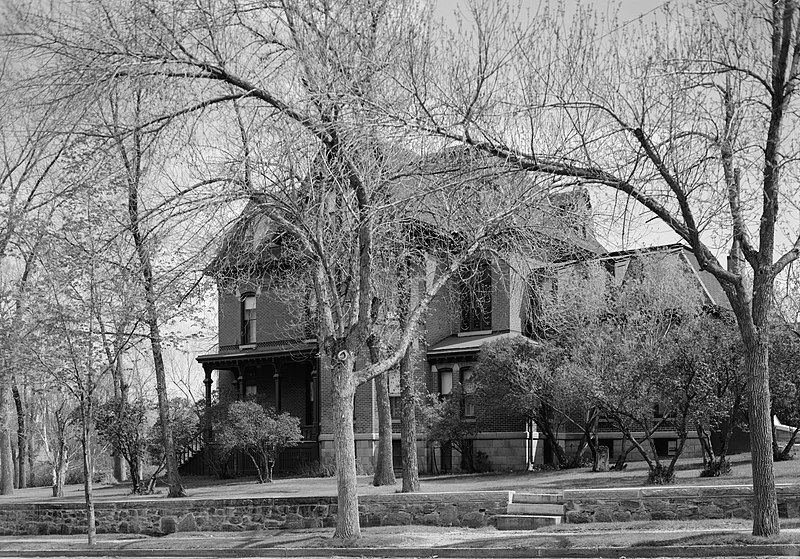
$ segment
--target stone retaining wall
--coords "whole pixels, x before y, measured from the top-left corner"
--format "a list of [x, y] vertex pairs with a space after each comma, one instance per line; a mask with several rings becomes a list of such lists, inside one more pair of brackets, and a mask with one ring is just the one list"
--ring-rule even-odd
[[[97, 533], [127, 533], [160, 534], [195, 531], [233, 531], [293, 528], [325, 527], [334, 525], [337, 510], [336, 497], [312, 497], [308, 498], [272, 498], [212, 500], [181, 499], [104, 502], [96, 503]], [[478, 527], [495, 524], [495, 515], [506, 513], [509, 491], [455, 493], [371, 495], [359, 497], [362, 526], [422, 524], [444, 526]], [[84, 503], [20, 503], [0, 505], [0, 535], [86, 533], [86, 516]]]
[[[607, 522], [622, 522], [640, 520], [686, 520], [732, 518], [752, 519], [752, 488], [748, 486], [662, 487], [597, 490], [566, 490], [563, 497], [567, 523]], [[800, 517], [800, 486], [778, 487], [779, 513], [781, 517]]]

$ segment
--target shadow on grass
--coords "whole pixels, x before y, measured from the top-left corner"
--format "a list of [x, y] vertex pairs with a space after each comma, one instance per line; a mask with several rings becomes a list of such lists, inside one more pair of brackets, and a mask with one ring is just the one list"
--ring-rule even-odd
[[792, 544], [797, 544], [800, 540], [796, 535], [782, 535], [770, 537], [759, 537], [748, 534], [737, 533], [733, 532], [722, 532], [710, 534], [699, 534], [690, 536], [680, 537], [668, 540], [644, 540], [633, 544], [632, 547], [643, 547], [664, 546], [677, 547], [711, 545], [719, 546], [724, 545], [742, 546], [751, 545]]

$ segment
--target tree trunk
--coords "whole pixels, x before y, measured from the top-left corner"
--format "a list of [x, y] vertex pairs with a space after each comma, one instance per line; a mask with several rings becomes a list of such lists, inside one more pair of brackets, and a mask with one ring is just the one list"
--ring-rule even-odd
[[416, 393], [413, 368], [411, 362], [411, 349], [409, 348], [400, 363], [401, 413], [401, 440], [402, 462], [402, 492], [418, 492], [420, 488], [417, 451], [416, 418]]
[[[128, 191], [128, 208], [130, 228], [138, 258], [147, 311], [147, 321], [153, 356], [157, 391], [159, 416], [166, 459], [166, 470], [169, 489], [168, 497], [184, 497], [185, 493], [178, 470], [178, 466], [172, 434], [161, 339], [158, 321], [157, 296], [154, 283], [151, 255], [143, 237], [140, 225], [138, 187], [139, 174], [129, 176]], [[141, 154], [136, 152], [137, 161]]]
[[91, 460], [89, 412], [86, 408], [86, 403], [82, 399], [81, 404], [81, 426], [82, 430], [81, 435], [81, 440], [83, 460], [84, 488], [84, 492], [87, 515], [87, 531], [88, 545], [93, 546], [96, 542], [96, 527], [92, 477], [93, 467]]
[[332, 364], [333, 375], [334, 435], [338, 501], [336, 529], [333, 538], [344, 539], [353, 539], [361, 537], [358, 506], [354, 428], [353, 421], [355, 386], [353, 370], [354, 359], [348, 351], [348, 356], [342, 360], [334, 359]]
[[777, 497], [773, 467], [772, 432], [770, 408], [768, 361], [768, 341], [765, 327], [756, 333], [747, 328], [743, 328], [743, 337], [745, 344], [745, 366], [750, 386], [748, 408], [752, 464], [754, 517], [753, 522], [753, 534], [757, 536], [767, 536], [779, 534], [779, 527]]
[[28, 440], [26, 422], [25, 404], [16, 383], [12, 379], [12, 393], [16, 408], [17, 420], [17, 488], [26, 488], [29, 476], [28, 467]]
[[133, 494], [138, 494], [142, 492], [142, 482], [141, 461], [140, 457], [135, 455], [130, 458], [129, 464], [130, 478]]
[[702, 424], [697, 423], [696, 427], [696, 431], [701, 448], [703, 463], [703, 469], [708, 470], [715, 461], [715, 457], [712, 446], [709, 433]]
[[379, 434], [377, 460], [373, 480], [373, 486], [396, 485], [393, 462], [393, 450], [392, 437], [393, 433], [388, 384], [388, 374], [384, 372], [374, 379], [378, 417]]
[[159, 327], [156, 319], [155, 302], [151, 299], [148, 303], [149, 308], [149, 322], [150, 336], [154, 360], [157, 390], [159, 415], [166, 462], [166, 472], [169, 489], [167, 496], [173, 498], [186, 496], [179, 472], [172, 432], [169, 410], [169, 402], [166, 384], [165, 372]]
[[62, 433], [61, 435], [60, 433], [55, 456], [55, 462], [53, 466], [53, 497], [59, 498], [63, 498], [64, 494], [64, 482], [68, 465], [67, 456], [67, 445]]
[[565, 450], [560, 444], [552, 428], [550, 420], [551, 411], [545, 402], [540, 402], [539, 408], [534, 421], [540, 433], [544, 435], [546, 441], [549, 442], [559, 467], [566, 467], [568, 462]]
[[777, 437], [777, 428], [775, 422], [775, 418], [770, 411], [771, 432], [772, 440], [772, 446], [773, 460], [776, 461], [779, 459], [779, 447]]
[[[596, 408], [593, 408], [587, 412], [586, 421], [584, 431], [584, 435], [592, 455], [592, 471], [597, 473], [599, 465], [599, 446], [597, 434], [597, 426], [599, 419], [599, 414]], [[606, 471], [608, 467], [608, 457], [606, 454], [606, 463], [605, 465]]]
[[[122, 352], [120, 345], [116, 337], [114, 341], [115, 354], [115, 362], [112, 370], [114, 394], [116, 400], [121, 408], [127, 405], [127, 390], [125, 384], [122, 357]], [[113, 476], [119, 482], [124, 482], [126, 477], [125, 470], [125, 460], [123, 455], [115, 449], [112, 453], [113, 465]], [[141, 478], [138, 484], [141, 485]]]
[[258, 483], [264, 483], [265, 479], [264, 474], [262, 468], [259, 463], [260, 459], [257, 455], [247, 451], [246, 453], [251, 460], [255, 468], [257, 473]]
[[621, 471], [625, 469], [628, 454], [632, 451], [634, 447], [628, 445], [628, 440], [623, 436], [621, 443], [620, 454], [618, 455], [613, 468], [616, 471]]
[[14, 492], [14, 484], [15, 470], [12, 449], [12, 444], [10, 430], [10, 418], [11, 414], [10, 405], [11, 393], [8, 383], [8, 379], [0, 379], [0, 494], [5, 495], [12, 495]]

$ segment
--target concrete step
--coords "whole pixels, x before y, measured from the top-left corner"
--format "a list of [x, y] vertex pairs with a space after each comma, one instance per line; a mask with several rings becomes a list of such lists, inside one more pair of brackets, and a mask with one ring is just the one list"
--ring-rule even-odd
[[559, 493], [526, 493], [514, 492], [511, 502], [518, 503], [527, 503], [531, 504], [538, 503], [544, 503], [561, 504], [563, 501], [563, 494]]
[[564, 513], [564, 504], [538, 503], [526, 503], [512, 502], [507, 505], [507, 513], [515, 515], [534, 515], [557, 516], [562, 516]]
[[507, 514], [503, 515], [497, 515], [497, 530], [534, 530], [542, 527], [556, 525], [562, 522], [562, 516], [542, 515], [524, 515]]

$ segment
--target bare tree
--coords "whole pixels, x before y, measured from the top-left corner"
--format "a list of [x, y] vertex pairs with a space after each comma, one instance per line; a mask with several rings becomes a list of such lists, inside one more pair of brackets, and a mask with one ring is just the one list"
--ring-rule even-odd
[[[331, 371], [339, 502], [336, 538], [351, 538], [360, 536], [353, 431], [353, 398], [357, 386], [391, 369], [405, 357], [431, 300], [467, 262], [479, 254], [508, 251], [510, 239], [537, 239], [522, 216], [553, 186], [466, 152], [449, 162], [457, 169], [403, 168], [410, 159], [405, 143], [427, 153], [439, 151], [441, 143], [425, 146], [405, 137], [375, 109], [399, 103], [391, 68], [408, 36], [408, 23], [422, 16], [415, 3], [368, 0], [341, 2], [283, 2], [255, 6], [234, 1], [211, 0], [178, 6], [156, 2], [124, 4], [106, 0], [82, 2], [80, 10], [24, 17], [18, 40], [32, 52], [48, 52], [65, 61], [72, 86], [90, 84], [93, 95], [111, 84], [152, 77], [162, 82], [175, 106], [134, 127], [144, 132], [188, 121], [196, 125], [185, 133], [185, 140], [198, 143], [197, 154], [210, 149], [195, 132], [217, 128], [221, 158], [234, 163], [226, 168], [228, 183], [219, 184], [206, 176], [197, 184], [229, 187], [221, 190], [207, 189], [207, 201], [247, 201], [244, 218], [263, 218], [286, 237], [280, 246], [291, 253], [315, 295], [319, 344]], [[414, 274], [425, 278], [424, 287], [413, 291], [401, 323], [392, 325], [391, 348], [373, 363], [361, 359], [367, 339], [381, 314], [372, 312], [378, 286], [397, 282], [383, 278], [381, 264], [409, 250]], [[239, 135], [242, 122], [257, 122], [257, 142], [226, 141], [232, 129]], [[153, 280], [145, 271], [146, 252], [138, 248], [145, 284]], [[131, 224], [141, 224], [141, 214], [131, 210]], [[181, 206], [189, 188], [177, 194]], [[491, 189], [480, 173], [496, 182]], [[464, 182], [464, 168], [472, 175]], [[135, 149], [129, 161], [137, 162]]]
[[[411, 50], [404, 85], [417, 104], [414, 114], [396, 115], [400, 121], [450, 139], [473, 145], [522, 168], [595, 185], [628, 197], [663, 222], [670, 231], [689, 244], [702, 269], [719, 280], [734, 310], [744, 348], [750, 388], [748, 398], [754, 494], [754, 535], [769, 536], [779, 532], [777, 504], [771, 454], [768, 372], [769, 323], [773, 304], [773, 285], [778, 274], [800, 255], [800, 237], [787, 212], [778, 211], [781, 204], [793, 205], [789, 182], [781, 178], [796, 176], [797, 139], [791, 134], [797, 123], [795, 92], [800, 55], [800, 8], [794, 0], [767, 2], [700, 3], [681, 10], [665, 10], [657, 20], [642, 24], [603, 25], [583, 11], [572, 23], [546, 10], [531, 20], [510, 11], [506, 5], [496, 9], [477, 2], [472, 4], [475, 34], [453, 37], [443, 33], [449, 52], [465, 53], [448, 63], [422, 48]], [[730, 245], [727, 266], [718, 260], [720, 243]], [[452, 76], [451, 82], [434, 81], [433, 74]]]
[[[69, 142], [69, 131], [62, 128], [64, 114], [62, 105], [56, 102], [42, 108], [19, 93], [20, 79], [13, 70], [12, 56], [3, 42], [0, 66], [0, 98], [0, 155], [0, 262], [4, 271], [0, 280], [0, 296], [6, 304], [1, 305], [0, 368], [0, 493], [12, 494], [15, 478], [20, 487], [26, 487], [28, 475], [29, 426], [25, 423], [28, 415], [24, 371], [16, 367], [15, 349], [19, 342], [14, 332], [18, 330], [25, 292], [38, 249], [36, 242], [30, 243], [25, 239], [37, 239], [40, 222], [47, 222], [49, 205], [70, 188], [51, 180]], [[10, 426], [12, 397], [18, 421], [16, 476], [12, 456]]]

